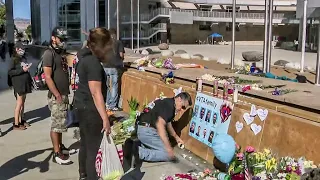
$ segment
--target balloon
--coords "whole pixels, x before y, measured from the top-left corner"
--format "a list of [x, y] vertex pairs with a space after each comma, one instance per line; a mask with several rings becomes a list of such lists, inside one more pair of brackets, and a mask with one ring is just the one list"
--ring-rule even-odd
[[235, 154], [236, 146], [236, 144], [234, 140], [230, 135], [226, 134], [216, 134], [216, 135], [214, 138], [212, 145], [213, 152], [215, 155], [215, 157], [223, 163], [228, 164], [231, 162]]

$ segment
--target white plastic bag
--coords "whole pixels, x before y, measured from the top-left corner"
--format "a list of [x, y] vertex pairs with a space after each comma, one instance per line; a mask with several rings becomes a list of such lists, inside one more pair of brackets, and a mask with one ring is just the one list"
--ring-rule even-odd
[[122, 165], [120, 161], [116, 147], [111, 136], [107, 136], [105, 132], [98, 152], [96, 158], [96, 165], [95, 163], [97, 173], [99, 177], [100, 177], [104, 180], [120, 180], [121, 176], [124, 174]]

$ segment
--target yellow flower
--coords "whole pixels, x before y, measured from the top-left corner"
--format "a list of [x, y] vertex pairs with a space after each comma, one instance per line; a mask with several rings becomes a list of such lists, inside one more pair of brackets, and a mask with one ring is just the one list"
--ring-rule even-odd
[[268, 149], [264, 149], [264, 151], [267, 155], [271, 153], [272, 152]]

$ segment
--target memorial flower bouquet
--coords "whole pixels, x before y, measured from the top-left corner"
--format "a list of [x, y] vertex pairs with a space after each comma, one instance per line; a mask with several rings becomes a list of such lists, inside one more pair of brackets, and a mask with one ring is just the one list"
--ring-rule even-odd
[[248, 167], [247, 172], [248, 173], [252, 176], [252, 179], [259, 180], [267, 179], [271, 179], [273, 173], [274, 174], [277, 170], [277, 163], [276, 159], [269, 149], [265, 149], [261, 152], [256, 152], [255, 148], [251, 146], [247, 146], [243, 152], [241, 151], [241, 147], [237, 146], [237, 150], [236, 151], [235, 156], [229, 167], [229, 173], [232, 177], [233, 180], [239, 180], [244, 178], [245, 166], [244, 164], [246, 163]]
[[235, 155], [232, 161], [229, 166], [228, 173], [234, 177], [237, 176], [243, 176], [244, 169], [243, 162], [243, 161], [245, 157], [244, 153], [240, 150], [243, 149], [238, 145], [236, 145], [236, 150]]
[[214, 170], [206, 169], [202, 172], [195, 173], [197, 172], [189, 173], [182, 174], [184, 173], [182, 173], [176, 174], [172, 176], [163, 176], [159, 179], [164, 180], [214, 180], [221, 179], [221, 177], [224, 179], [230, 179], [229, 176], [225, 176], [225, 174], [224, 173], [220, 173], [218, 170]]
[[112, 135], [115, 145], [123, 144], [127, 138], [130, 138], [134, 130], [137, 112], [137, 111], [139, 104], [137, 100], [134, 98], [132, 96], [130, 100], [128, 100], [129, 109], [130, 107], [129, 117], [127, 120], [120, 122], [115, 122], [113, 126], [111, 127]]

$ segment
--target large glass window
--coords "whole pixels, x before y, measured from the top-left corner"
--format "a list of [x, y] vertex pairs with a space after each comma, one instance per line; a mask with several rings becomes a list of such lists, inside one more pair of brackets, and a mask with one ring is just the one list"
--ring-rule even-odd
[[67, 29], [68, 35], [70, 37], [69, 41], [81, 41], [81, 19], [80, 4], [80, 0], [58, 0], [58, 25], [63, 27]]

